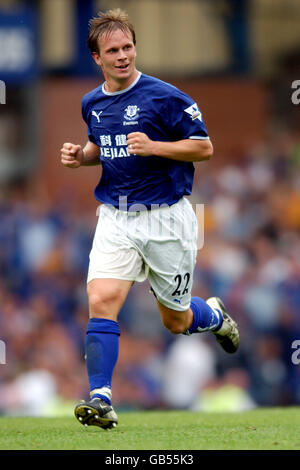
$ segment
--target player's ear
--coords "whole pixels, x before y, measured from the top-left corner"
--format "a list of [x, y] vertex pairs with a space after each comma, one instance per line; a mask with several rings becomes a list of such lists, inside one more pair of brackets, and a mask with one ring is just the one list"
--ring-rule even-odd
[[100, 56], [98, 52], [92, 52], [92, 55], [93, 59], [98, 66], [102, 67], [102, 61]]

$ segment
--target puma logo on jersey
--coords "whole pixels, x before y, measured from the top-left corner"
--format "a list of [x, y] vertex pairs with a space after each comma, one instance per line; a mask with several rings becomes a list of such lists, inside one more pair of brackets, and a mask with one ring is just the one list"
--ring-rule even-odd
[[95, 116], [97, 118], [97, 122], [100, 123], [100, 116], [103, 112], [104, 111], [100, 111], [98, 114], [97, 112], [93, 110], [92, 112], [92, 116]]
[[197, 104], [195, 102], [194, 104], [184, 110], [187, 113], [191, 116], [192, 120], [199, 119], [201, 122], [202, 120], [202, 114], [199, 109]]

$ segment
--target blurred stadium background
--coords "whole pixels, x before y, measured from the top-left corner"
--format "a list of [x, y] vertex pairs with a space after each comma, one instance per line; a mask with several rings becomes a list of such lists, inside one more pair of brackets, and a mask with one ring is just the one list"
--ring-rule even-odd
[[196, 165], [196, 178], [191, 202], [205, 204], [205, 243], [198, 256], [193, 293], [205, 297], [219, 295], [239, 322], [241, 334], [241, 348], [235, 356], [225, 356], [210, 334], [174, 337], [163, 328], [147, 283], [135, 285], [120, 315], [121, 330], [120, 353], [113, 384], [113, 399], [117, 409], [181, 408], [199, 410], [243, 410], [258, 406], [279, 406], [300, 404], [300, 364], [292, 360], [292, 343], [300, 338], [300, 106], [291, 104], [292, 82], [300, 78], [300, 4], [297, 0], [41, 0], [0, 0], [0, 79], [6, 83], [6, 104], [0, 104], [0, 337], [6, 346], [6, 364], [0, 364], [0, 415], [53, 415], [72, 414], [74, 401], [87, 397], [88, 385], [84, 362], [84, 336], [88, 313], [85, 283], [89, 251], [96, 222], [97, 203], [93, 196], [93, 189], [98, 179], [97, 170], [89, 168], [72, 171], [60, 166], [59, 151], [63, 142], [85, 143], [86, 131], [81, 116], [80, 104], [82, 95], [97, 85], [102, 78], [94, 66], [85, 44], [89, 19], [100, 9], [120, 7], [128, 11], [137, 33], [138, 69], [170, 81], [195, 98], [202, 110], [215, 150], [213, 160]]

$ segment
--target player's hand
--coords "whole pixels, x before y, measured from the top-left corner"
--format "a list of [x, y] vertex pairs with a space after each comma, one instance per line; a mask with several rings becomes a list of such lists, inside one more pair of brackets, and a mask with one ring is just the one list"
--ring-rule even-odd
[[149, 139], [149, 138], [145, 133], [139, 132], [134, 132], [129, 134], [128, 133], [127, 140], [128, 152], [131, 154], [139, 155], [140, 156], [149, 156], [154, 154], [154, 152], [155, 142]]
[[61, 151], [61, 163], [65, 166], [69, 168], [77, 168], [81, 166], [83, 159], [83, 150], [81, 145], [78, 145], [70, 143], [64, 143], [62, 148]]

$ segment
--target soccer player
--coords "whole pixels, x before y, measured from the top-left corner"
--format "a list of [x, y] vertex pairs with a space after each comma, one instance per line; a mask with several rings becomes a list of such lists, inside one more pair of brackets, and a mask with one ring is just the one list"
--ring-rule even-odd
[[105, 429], [113, 427], [118, 423], [117, 415], [111, 404], [111, 385], [113, 372], [118, 356], [118, 341], [120, 333], [118, 314], [134, 282], [148, 280], [156, 301], [163, 325], [172, 333], [189, 335], [206, 331], [212, 332], [225, 351], [233, 354], [239, 346], [239, 334], [236, 323], [228, 314], [221, 300], [215, 297], [205, 300], [191, 296], [192, 282], [197, 250], [197, 220], [190, 203], [184, 196], [191, 194], [195, 162], [207, 160], [212, 156], [213, 148], [200, 111], [194, 100], [172, 85], [142, 73], [135, 68], [136, 46], [135, 33], [126, 13], [118, 9], [98, 14], [91, 20], [87, 44], [95, 62], [102, 70], [105, 82], [85, 95], [82, 100], [82, 115], [87, 125], [88, 141], [84, 146], [64, 142], [61, 152], [61, 163], [67, 167], [74, 168], [89, 165], [102, 165], [102, 174], [95, 191], [95, 198], [102, 203], [90, 256], [87, 284], [89, 303], [89, 318], [86, 335], [86, 363], [90, 389], [90, 400], [79, 403], [75, 408], [75, 416], [82, 424], [99, 426]]

